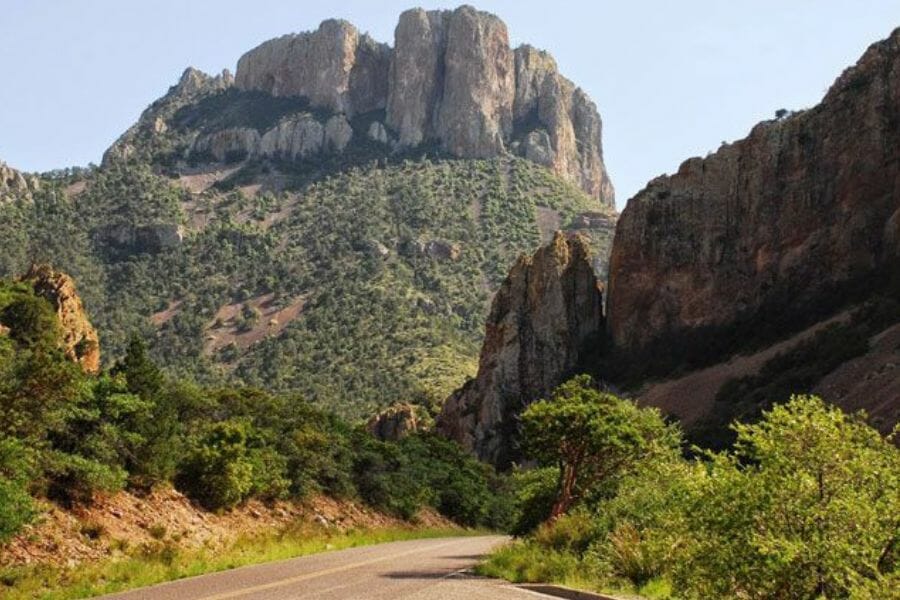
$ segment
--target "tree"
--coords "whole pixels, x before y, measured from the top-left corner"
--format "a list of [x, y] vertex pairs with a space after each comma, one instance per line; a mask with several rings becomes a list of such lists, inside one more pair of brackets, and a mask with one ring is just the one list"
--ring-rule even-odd
[[653, 453], [654, 448], [670, 447], [679, 440], [676, 430], [665, 424], [657, 410], [640, 408], [634, 403], [600, 391], [588, 375], [580, 375], [555, 388], [550, 399], [533, 403], [522, 415], [526, 452], [544, 465], [559, 467], [559, 480], [556, 500], [551, 510], [550, 519], [554, 520], [569, 509], [588, 489], [608, 482], [631, 467], [641, 458]]
[[848, 415], [813, 396], [793, 396], [789, 403], [772, 408], [759, 423], [734, 425], [738, 437], [734, 452], [712, 456], [708, 478], [686, 514], [689, 530], [695, 532], [695, 546], [691, 554], [675, 566], [679, 585], [700, 597], [785, 598], [887, 598], [900, 582], [897, 571], [898, 547], [900, 543], [900, 450], [864, 422], [863, 415]]

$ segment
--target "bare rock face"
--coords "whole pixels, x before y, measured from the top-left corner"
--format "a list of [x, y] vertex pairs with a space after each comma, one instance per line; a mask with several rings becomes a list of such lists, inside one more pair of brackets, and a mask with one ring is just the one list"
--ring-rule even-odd
[[559, 74], [555, 60], [547, 53], [526, 45], [515, 50], [515, 67], [516, 81], [514, 117], [524, 127], [535, 127], [525, 140], [525, 157], [548, 166], [556, 172], [566, 176], [591, 195], [613, 204], [614, 192], [610, 179], [606, 173], [602, 155], [602, 123], [595, 105], [584, 92]]
[[392, 406], [371, 418], [366, 425], [367, 431], [377, 438], [383, 441], [397, 441], [418, 431], [422, 428], [422, 421], [419, 407], [406, 403], [399, 403]]
[[435, 121], [440, 100], [443, 94], [443, 58], [446, 47], [446, 12], [438, 11], [427, 12], [421, 9], [413, 9], [402, 13], [395, 31], [395, 44], [390, 70], [390, 82], [387, 106], [387, 125], [397, 132], [401, 147], [414, 147], [426, 140], [439, 137]]
[[353, 131], [347, 119], [342, 115], [335, 115], [326, 122], [324, 129], [324, 141], [325, 149], [332, 152], [342, 152], [350, 141], [353, 135]]
[[[238, 89], [263, 91], [276, 96], [305, 96], [313, 108], [343, 114], [347, 117], [384, 110], [384, 124], [400, 150], [430, 143], [459, 158], [488, 158], [513, 150], [549, 168], [608, 205], [614, 206], [614, 191], [604, 167], [601, 142], [602, 124], [596, 108], [585, 93], [559, 74], [553, 57], [527, 46], [511, 50], [506, 25], [495, 16], [465, 5], [453, 11], [425, 11], [417, 8], [402, 13], [395, 31], [395, 48], [377, 43], [345, 21], [328, 20], [313, 32], [284, 36], [264, 43], [239, 59], [235, 84]], [[372, 134], [362, 129], [359, 137]]]
[[100, 349], [98, 335], [88, 319], [71, 277], [48, 266], [33, 266], [23, 280], [32, 285], [36, 294], [48, 300], [55, 307], [63, 335], [61, 343], [67, 357], [80, 365], [85, 372], [95, 374], [100, 371]]
[[325, 20], [316, 31], [280, 37], [266, 42], [244, 55], [238, 62], [235, 84], [239, 89], [264, 91], [276, 96], [306, 96], [313, 107], [350, 115], [385, 107], [387, 94], [386, 83], [390, 60], [390, 48], [376, 43], [365, 35], [361, 36], [354, 26], [343, 20]]
[[[900, 248], [900, 33], [898, 29], [886, 40], [871, 46], [858, 63], [841, 75], [818, 106], [807, 111], [756, 125], [747, 138], [722, 148], [712, 156], [687, 160], [675, 175], [657, 178], [628, 203], [618, 222], [611, 260], [608, 319], [615, 345], [629, 350], [652, 349], [659, 342], [679, 343], [697, 332], [729, 330], [739, 323], [807, 321], [854, 294], [871, 292], [878, 281], [899, 271]], [[692, 343], [703, 344], [696, 334]]]
[[304, 115], [283, 121], [262, 135], [258, 148], [259, 154], [263, 156], [292, 158], [290, 159], [303, 158], [320, 153], [324, 144], [325, 128], [315, 118], [309, 115]]
[[193, 145], [192, 153], [207, 153], [218, 161], [230, 161], [234, 158], [244, 158], [258, 153], [261, 138], [257, 130], [250, 128], [227, 128], [199, 137]]
[[579, 236], [569, 238], [558, 232], [550, 244], [542, 248], [532, 257], [520, 258], [495, 296], [487, 323], [477, 376], [447, 399], [437, 423], [438, 431], [461, 444], [482, 459], [504, 468], [520, 458], [517, 417], [528, 404], [544, 397], [576, 370], [583, 358], [586, 343], [602, 332], [603, 324], [601, 290], [591, 265], [591, 260], [585, 239]]
[[467, 5], [450, 13], [447, 24], [446, 47], [443, 58], [444, 76], [443, 96], [437, 112], [438, 135], [445, 150], [456, 156], [483, 158], [495, 156], [505, 151], [504, 141], [512, 134], [512, 106], [515, 88], [512, 53], [505, 24], [493, 15], [478, 12]]

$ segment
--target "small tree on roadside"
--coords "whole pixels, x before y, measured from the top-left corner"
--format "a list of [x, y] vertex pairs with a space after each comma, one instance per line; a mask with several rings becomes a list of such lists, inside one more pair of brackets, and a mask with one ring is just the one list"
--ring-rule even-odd
[[551, 510], [550, 519], [554, 520], [566, 512], [590, 489], [606, 482], [623, 473], [657, 448], [670, 447], [679, 439], [676, 430], [665, 424], [658, 410], [640, 408], [633, 402], [599, 390], [589, 375], [579, 375], [557, 387], [549, 400], [542, 400], [529, 406], [522, 416], [526, 452], [543, 465], [556, 465], [560, 470], [557, 497]]

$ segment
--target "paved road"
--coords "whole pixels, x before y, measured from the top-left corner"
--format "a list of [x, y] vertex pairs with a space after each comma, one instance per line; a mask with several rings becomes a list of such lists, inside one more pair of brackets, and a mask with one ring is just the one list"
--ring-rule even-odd
[[499, 535], [462, 538], [443, 538], [389, 543], [321, 554], [221, 572], [104, 597], [108, 600], [283, 600], [299, 598], [321, 600], [353, 599], [466, 600], [532, 600], [549, 597], [520, 589], [500, 581], [475, 577], [465, 572], [492, 548], [507, 540]]

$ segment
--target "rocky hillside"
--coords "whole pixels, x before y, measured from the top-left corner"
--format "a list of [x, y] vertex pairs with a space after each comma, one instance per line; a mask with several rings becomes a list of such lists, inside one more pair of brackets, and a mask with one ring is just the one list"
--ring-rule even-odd
[[516, 258], [549, 241], [557, 230], [581, 233], [588, 237], [596, 270], [603, 278], [615, 222], [611, 187], [602, 167], [600, 120], [591, 101], [559, 74], [550, 56], [528, 48], [510, 49], [504, 24], [496, 17], [465, 7], [455, 11], [403, 13], [393, 48], [374, 42], [347, 23], [327, 20], [317, 31], [274, 39], [242, 56], [236, 72], [210, 76], [191, 68], [108, 150], [100, 168], [59, 172], [44, 178], [30, 201], [0, 205], [0, 276], [18, 276], [34, 262], [53, 263], [75, 276], [104, 343], [104, 360], [120, 358], [132, 334], [149, 340], [153, 356], [175, 372], [209, 383], [234, 382], [298, 393], [354, 419], [401, 401], [434, 406], [474, 373], [490, 300]]
[[602, 300], [601, 287], [591, 266], [589, 249], [583, 238], [577, 236], [569, 238], [558, 232], [551, 243], [543, 247], [532, 257], [521, 257], [513, 267], [494, 299], [488, 320], [477, 375], [446, 400], [437, 424], [438, 430], [484, 460], [503, 468], [520, 459], [516, 416], [527, 404], [548, 396], [553, 388], [585, 365], [588, 344], [597, 343], [603, 331]]
[[700, 441], [721, 443], [723, 426], [732, 418], [753, 418], [770, 402], [786, 400], [790, 393], [813, 391], [849, 410], [868, 409], [876, 426], [887, 432], [900, 418], [899, 375], [891, 342], [900, 311], [900, 34], [900, 30], [870, 47], [856, 65], [841, 74], [817, 107], [758, 124], [746, 139], [724, 146], [709, 157], [688, 159], [675, 175], [656, 178], [626, 206], [617, 227], [609, 275], [608, 328], [618, 354], [617, 370], [632, 383], [666, 375], [669, 381], [643, 386], [640, 397], [698, 428]]
[[[785, 401], [794, 393], [815, 393], [849, 411], [866, 409], [874, 426], [886, 433], [900, 420], [900, 374], [897, 342], [900, 311], [900, 29], [886, 40], [873, 45], [855, 66], [843, 72], [817, 107], [758, 124], [747, 138], [723, 147], [709, 157], [688, 159], [675, 175], [660, 177], [629, 201], [618, 222], [611, 257], [605, 330], [598, 336], [583, 335], [604, 328], [598, 301], [580, 303], [555, 291], [534, 293], [527, 286], [535, 267], [519, 262], [495, 298], [477, 376], [447, 400], [438, 426], [481, 457], [503, 466], [517, 454], [514, 437], [516, 418], [523, 406], [561, 383], [575, 365], [682, 422], [693, 442], [718, 448], [734, 440], [728, 424], [735, 420], [755, 420], [771, 403]], [[562, 286], [570, 290], [590, 288], [590, 275], [584, 271], [581, 287]]]
[[285, 36], [265, 42], [240, 58], [234, 78], [227, 71], [215, 79], [189, 69], [168, 96], [147, 111], [138, 125], [107, 154], [108, 159], [130, 155], [139, 136], [161, 138], [171, 158], [231, 160], [247, 157], [284, 158], [295, 161], [317, 156], [358, 153], [360, 144], [367, 145], [371, 155], [387, 155], [431, 149], [455, 158], [491, 158], [511, 153], [547, 167], [608, 207], [614, 208], [614, 191], [603, 162], [601, 120], [593, 101], [560, 73], [551, 55], [528, 46], [510, 49], [506, 25], [495, 16], [464, 6], [452, 11], [409, 10], [400, 16], [393, 47], [378, 43], [346, 21], [326, 20], [316, 31]]
[[723, 147], [705, 159], [693, 158], [683, 163], [677, 174], [656, 179], [627, 204], [617, 227], [609, 284], [609, 329], [618, 347], [640, 350], [659, 343], [708, 345], [704, 337], [709, 333], [776, 325], [776, 329], [803, 326], [826, 314], [849, 297], [869, 294], [884, 276], [897, 271], [900, 248], [900, 29], [889, 38], [872, 46], [855, 66], [843, 73], [817, 107], [757, 125], [747, 138]]

